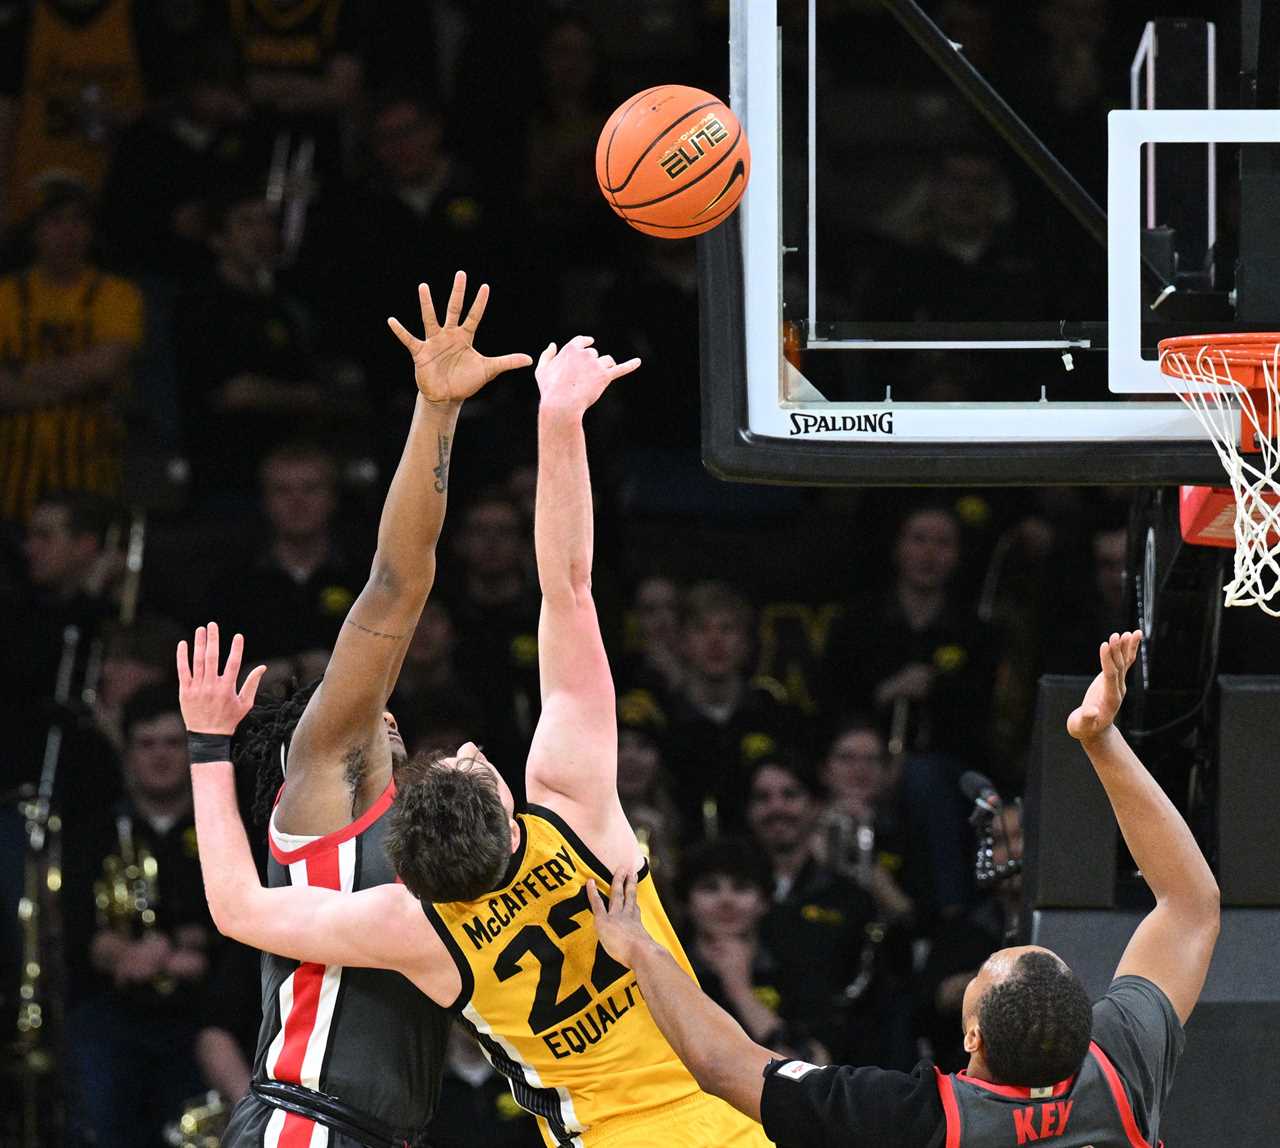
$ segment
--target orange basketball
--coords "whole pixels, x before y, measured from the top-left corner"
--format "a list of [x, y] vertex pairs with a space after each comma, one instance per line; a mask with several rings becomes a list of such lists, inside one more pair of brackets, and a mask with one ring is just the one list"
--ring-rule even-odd
[[596, 173], [599, 186], [615, 213], [641, 232], [666, 238], [687, 238], [711, 229], [732, 213], [744, 192], [750, 172], [750, 153], [746, 136], [733, 112], [713, 94], [682, 85], [664, 85], [644, 90], [624, 102], [611, 116], [601, 132], [596, 151]]

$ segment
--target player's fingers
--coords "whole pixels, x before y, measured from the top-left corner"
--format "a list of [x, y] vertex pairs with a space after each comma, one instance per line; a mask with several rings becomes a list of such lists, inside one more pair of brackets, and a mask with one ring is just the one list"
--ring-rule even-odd
[[624, 877], [623, 892], [624, 910], [629, 911], [634, 907], [636, 899], [636, 890], [637, 878], [634, 869], [629, 868]]
[[589, 878], [587, 884], [587, 890], [588, 900], [594, 915], [600, 916], [605, 914], [605, 910], [593, 878]]
[[414, 336], [394, 317], [388, 317], [387, 322], [392, 332], [405, 347], [412, 352], [415, 352], [420, 341]]
[[240, 689], [237, 696], [240, 703], [247, 709], [252, 707], [260, 684], [267, 671], [267, 665], [259, 665], [249, 672], [243, 685]]
[[612, 369], [616, 364], [615, 359], [609, 355], [600, 355], [598, 361], [600, 366], [607, 371]]
[[[529, 355], [521, 353], [514, 353], [502, 356], [489, 357], [485, 360], [488, 370], [488, 378], [491, 379], [504, 372], [530, 366], [533, 361]], [[546, 351], [539, 361], [539, 367], [546, 357]]]
[[460, 317], [466, 288], [466, 275], [464, 271], [460, 270], [456, 272], [446, 310], [446, 316], [445, 327], [457, 326]]
[[473, 334], [476, 330], [485, 312], [489, 295], [489, 284], [482, 284], [478, 290], [475, 298], [462, 325], [464, 329]]
[[223, 674], [234, 684], [238, 679], [243, 654], [244, 640], [240, 633], [236, 633], [233, 637]]
[[610, 382], [636, 370], [641, 364], [642, 360], [637, 356], [623, 363], [614, 365], [609, 372]]
[[186, 690], [191, 684], [192, 678], [189, 660], [188, 647], [186, 640], [182, 640], [178, 643], [176, 654], [177, 672], [180, 690]]
[[421, 282], [418, 288], [421, 314], [425, 336], [429, 338], [439, 333], [440, 328], [429, 286], [426, 282]]
[[569, 345], [583, 349], [591, 347], [594, 342], [594, 337], [587, 335], [580, 335], [575, 337], [571, 340]]
[[193, 683], [197, 685], [203, 683], [205, 664], [205, 653], [207, 642], [206, 629], [202, 626], [197, 628], [194, 641], [192, 664], [192, 675]]
[[218, 673], [220, 651], [219, 646], [219, 633], [217, 623], [211, 621], [206, 629], [208, 634], [205, 658], [205, 682], [211, 681], [217, 677]]

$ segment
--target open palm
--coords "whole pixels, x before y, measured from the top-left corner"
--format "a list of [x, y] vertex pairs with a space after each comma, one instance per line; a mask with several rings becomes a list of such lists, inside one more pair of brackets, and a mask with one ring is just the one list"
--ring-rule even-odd
[[1100, 734], [1113, 723], [1125, 695], [1125, 678], [1136, 657], [1143, 636], [1140, 630], [1113, 635], [1099, 647], [1101, 671], [1089, 686], [1081, 705], [1072, 712], [1068, 719], [1068, 733], [1080, 740], [1087, 740]]
[[487, 283], [480, 286], [465, 320], [459, 323], [466, 289], [466, 272], [457, 271], [442, 326], [438, 322], [429, 287], [423, 282], [418, 289], [425, 339], [417, 339], [394, 317], [388, 319], [388, 325], [413, 357], [416, 383], [422, 394], [431, 402], [459, 402], [473, 395], [492, 379], [503, 372], [533, 364], [530, 356], [521, 353], [487, 358], [474, 349], [473, 340], [487, 304], [489, 289]]

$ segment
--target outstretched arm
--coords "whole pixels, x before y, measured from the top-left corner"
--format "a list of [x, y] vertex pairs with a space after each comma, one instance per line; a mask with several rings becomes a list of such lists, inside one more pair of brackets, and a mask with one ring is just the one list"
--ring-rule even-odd
[[592, 499], [582, 419], [585, 413], [613, 380], [640, 366], [637, 358], [618, 366], [611, 357], [598, 355], [587, 336], [578, 336], [557, 353], [553, 343], [542, 354], [536, 371], [541, 397], [538, 419], [539, 456], [535, 521], [535, 546], [542, 603], [538, 637], [542, 711], [528, 760], [526, 783], [531, 802], [555, 804], [575, 826], [590, 833], [609, 824], [618, 807], [616, 792], [616, 717], [614, 687], [591, 592], [593, 548]]
[[765, 1066], [778, 1055], [754, 1041], [728, 1013], [704, 994], [668, 951], [651, 938], [644, 927], [636, 897], [637, 878], [633, 869], [627, 868], [614, 872], [610, 903], [606, 909], [593, 881], [588, 881], [588, 893], [598, 938], [610, 955], [634, 971], [649, 1010], [666, 1040], [703, 1090], [720, 1097], [751, 1118], [759, 1121]]
[[1113, 724], [1125, 692], [1125, 677], [1136, 656], [1142, 633], [1113, 634], [1100, 648], [1101, 671], [1068, 721], [1068, 731], [1080, 741], [1106, 791], [1126, 843], [1157, 901], [1155, 909], [1141, 922], [1122, 957], [1115, 976], [1139, 975], [1160, 986], [1183, 1024], [1188, 1019], [1201, 993], [1219, 930], [1219, 890], [1211, 871], [1183, 818]]
[[238, 810], [233, 768], [222, 749], [251, 705], [265, 666], [252, 670], [239, 692], [235, 688], [244, 644], [240, 634], [234, 637], [224, 672], [219, 673], [219, 633], [215, 622], [197, 630], [190, 664], [185, 640], [178, 647], [179, 696], [183, 719], [192, 738], [192, 778], [201, 866], [210, 913], [220, 932], [248, 945], [286, 957], [325, 964], [407, 969], [415, 968], [422, 957], [421, 925], [427, 924], [419, 910], [416, 921], [407, 915], [409, 893], [394, 884], [352, 894], [305, 886], [266, 889], [260, 883]]
[[428, 286], [419, 285], [425, 339], [416, 339], [394, 318], [388, 324], [412, 355], [419, 392], [408, 439], [384, 504], [376, 551], [368, 581], [352, 607], [339, 634], [323, 683], [312, 697], [294, 735], [289, 757], [289, 781], [276, 813], [283, 831], [320, 835], [342, 826], [351, 819], [353, 798], [346, 776], [350, 756], [380, 746], [381, 714], [392, 691], [411, 636], [435, 578], [435, 549], [444, 522], [451, 448], [461, 402], [502, 372], [532, 363], [526, 354], [485, 359], [471, 345], [488, 299], [488, 285], [481, 285], [465, 321], [460, 322], [467, 277], [457, 272], [443, 327], [438, 324]]

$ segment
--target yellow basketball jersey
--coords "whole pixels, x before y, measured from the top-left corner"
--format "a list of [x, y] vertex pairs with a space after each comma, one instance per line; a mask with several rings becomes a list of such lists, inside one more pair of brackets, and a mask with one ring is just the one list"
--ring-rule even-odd
[[33, 182], [43, 173], [52, 170], [74, 173], [96, 190], [105, 173], [113, 131], [129, 122], [141, 111], [144, 101], [144, 84], [133, 33], [133, 0], [108, 0], [91, 20], [71, 21], [45, 0], [35, 3], [27, 43], [25, 78], [19, 107], [9, 193], [14, 218], [23, 218], [35, 204]]
[[[36, 501], [49, 490], [88, 491], [114, 497], [120, 490], [124, 430], [111, 401], [103, 397], [86, 396], [0, 413], [0, 519], [26, 520]], [[123, 343], [137, 348], [143, 340], [143, 300], [133, 283], [89, 268], [73, 284], [52, 283], [37, 269], [0, 279], [0, 363], [19, 373], [29, 366], [83, 352], [106, 343]]]
[[[614, 1130], [644, 1125], [687, 1100], [704, 1100], [716, 1114], [718, 1142], [728, 1143], [747, 1124], [758, 1133], [740, 1142], [767, 1144], [761, 1129], [716, 1099], [702, 1096], [695, 1081], [663, 1037], [649, 1011], [633, 972], [607, 955], [594, 930], [585, 882], [593, 876], [603, 896], [612, 876], [556, 812], [535, 805], [518, 817], [524, 835], [500, 887], [483, 899], [430, 906], [426, 912], [459, 966], [463, 985], [454, 1009], [475, 1035], [496, 1068], [509, 1078], [514, 1099], [536, 1116], [547, 1144], [591, 1145], [614, 1140]], [[690, 965], [661, 904], [646, 863], [640, 874], [636, 896], [649, 932], [692, 977]], [[685, 1140], [664, 1129], [664, 1145], [701, 1145], [703, 1137]]]

